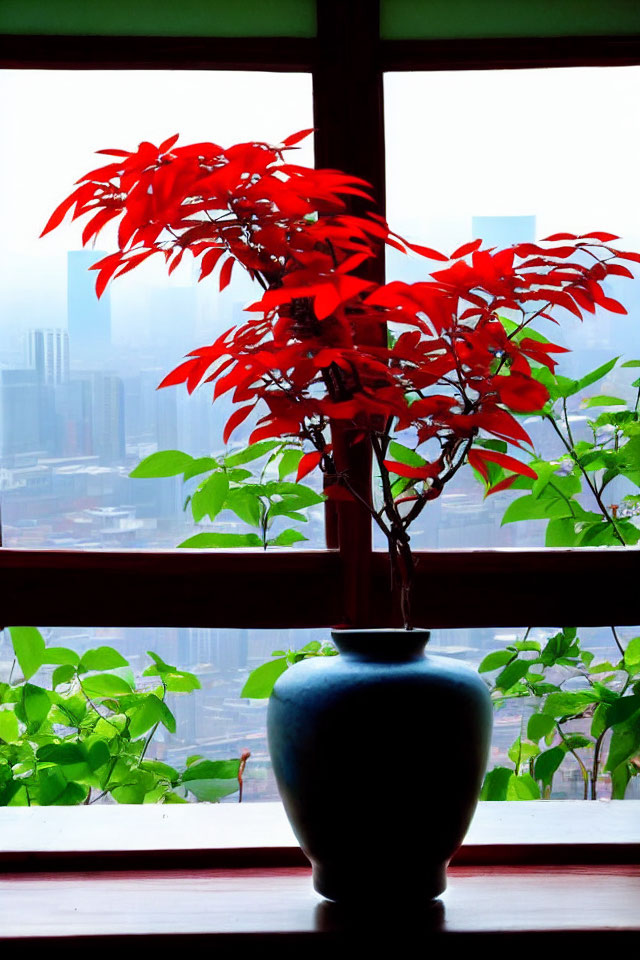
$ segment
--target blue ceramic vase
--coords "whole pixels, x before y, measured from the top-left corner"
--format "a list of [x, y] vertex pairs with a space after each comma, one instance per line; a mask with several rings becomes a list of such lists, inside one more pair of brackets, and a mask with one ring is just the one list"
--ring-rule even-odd
[[287, 670], [276, 682], [268, 707], [268, 738], [273, 767], [284, 806], [300, 845], [312, 864], [315, 890], [328, 899], [342, 902], [436, 898], [446, 887], [446, 865], [462, 841], [473, 816], [487, 762], [492, 723], [492, 709], [487, 687], [474, 671], [454, 659], [424, 654], [429, 632], [424, 630], [340, 630], [331, 632], [341, 656], [310, 658]]

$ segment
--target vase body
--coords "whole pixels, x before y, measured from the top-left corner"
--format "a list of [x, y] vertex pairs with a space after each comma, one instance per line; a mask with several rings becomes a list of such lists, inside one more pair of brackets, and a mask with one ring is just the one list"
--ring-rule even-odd
[[284, 806], [300, 845], [312, 863], [315, 889], [330, 901], [356, 901], [436, 898], [446, 887], [446, 864], [461, 843], [473, 816], [487, 762], [492, 722], [491, 702], [486, 686], [473, 670], [450, 658], [426, 655], [427, 630], [340, 630], [332, 632], [341, 656], [310, 658], [287, 670], [276, 682], [268, 707], [268, 737], [272, 764]]

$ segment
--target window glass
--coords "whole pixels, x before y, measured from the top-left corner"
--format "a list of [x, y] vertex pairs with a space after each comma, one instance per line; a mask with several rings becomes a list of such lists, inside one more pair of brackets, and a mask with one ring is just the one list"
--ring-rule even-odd
[[[509, 777], [520, 776], [521, 800], [547, 795], [555, 799], [581, 799], [592, 794], [594, 764], [596, 798], [609, 799], [612, 787], [608, 761], [614, 748], [630, 771], [624, 797], [640, 799], [636, 740], [627, 735], [629, 750], [625, 752], [625, 717], [637, 725], [637, 716], [617, 706], [620, 727], [594, 728], [606, 708], [599, 704], [612, 703], [623, 693], [633, 703], [627, 679], [640, 673], [639, 627], [583, 629], [515, 629], [433, 630], [426, 654], [452, 657], [480, 671], [494, 698], [494, 727], [487, 773], [497, 769], [488, 799], [505, 799]], [[129, 665], [101, 670], [129, 682], [141, 694], [158, 692], [159, 675], [143, 675], [152, 662], [149, 650], [166, 664], [198, 677], [199, 689], [167, 692], [165, 699], [177, 722], [173, 733], [160, 722], [143, 755], [182, 772], [188, 764], [239, 759], [245, 750], [250, 752], [244, 776], [243, 801], [273, 801], [279, 799], [266, 743], [267, 700], [242, 696], [250, 672], [267, 662], [275, 661], [290, 649], [314, 652], [331, 640], [328, 629], [252, 630], [177, 628], [55, 628], [40, 629], [47, 648], [57, 647], [84, 655], [89, 650], [112, 648], [121, 654]], [[62, 697], [79, 692], [76, 678], [68, 685], [59, 681], [59, 666], [43, 665], [28, 679], [31, 687], [51, 689], [53, 679]], [[15, 663], [8, 629], [0, 633], [0, 685], [11, 679], [14, 685], [22, 683], [20, 664]], [[118, 725], [117, 712], [133, 710], [126, 686], [109, 700], [96, 694], [91, 707]], [[190, 802], [209, 798], [207, 785], [197, 785], [185, 795]], [[3, 731], [11, 730], [6, 714], [15, 708], [6, 696], [0, 715], [4, 720]], [[545, 764], [557, 762], [545, 795]], [[89, 692], [98, 669], [80, 674]], [[505, 669], [521, 676], [506, 690]], [[114, 734], [103, 723], [95, 735], [108, 739]], [[238, 802], [236, 783], [222, 801]], [[562, 696], [577, 700], [553, 709]], [[57, 733], [75, 734], [60, 727], [60, 715], [50, 715], [58, 721]], [[110, 798], [98, 800], [99, 789], [93, 789], [92, 802], [109, 802]], [[429, 763], [429, 755], [414, 758], [416, 763]], [[622, 651], [626, 652], [628, 671], [623, 671]], [[525, 673], [516, 666], [525, 660], [529, 665]], [[436, 790], [440, 772], [432, 770]], [[151, 728], [135, 737], [149, 737]], [[0, 748], [0, 762], [9, 748]], [[563, 708], [575, 716], [561, 716]], [[535, 767], [543, 753], [542, 767]]]
[[[483, 238], [487, 247], [539, 240], [560, 231], [581, 235], [597, 229], [619, 235], [618, 249], [640, 251], [640, 185], [635, 164], [640, 142], [640, 67], [493, 71], [473, 71], [388, 74], [385, 78], [388, 218], [394, 229], [410, 239], [448, 253], [472, 238]], [[588, 422], [603, 412], [621, 410], [614, 403], [594, 410], [584, 403], [593, 395], [622, 399], [633, 409], [637, 399], [637, 371], [621, 364], [640, 357], [640, 286], [637, 263], [624, 261], [637, 278], [611, 277], [606, 280], [607, 296], [621, 301], [628, 310], [627, 316], [598, 309], [581, 322], [563, 310], [560, 327], [543, 320], [539, 332], [573, 352], [560, 355], [557, 373], [576, 380], [618, 355], [618, 365], [592, 387], [568, 398], [568, 420], [576, 441], [593, 439]], [[543, 546], [546, 538], [546, 520], [500, 524], [505, 510], [516, 496], [512, 491], [499, 492], [483, 500], [483, 490], [466, 467], [434, 502], [429, 504], [411, 531], [414, 547]], [[388, 252], [388, 279], [421, 280], [439, 264]], [[522, 421], [542, 457], [550, 459], [565, 453], [550, 424], [525, 416]], [[627, 494], [637, 494], [637, 484], [618, 477], [606, 488], [605, 507], [614, 512]], [[583, 478], [585, 510], [599, 510]], [[637, 523], [634, 505], [627, 504], [632, 523]]]
[[220, 0], [184, 0], [178, 5], [168, 0], [138, 0], [133, 4], [124, 0], [111, 0], [107, 3], [88, 3], [83, 0], [3, 0], [0, 10], [0, 32], [22, 34], [134, 36], [240, 37], [245, 36], [275, 36], [310, 37], [315, 35], [315, 0], [245, 0], [240, 4], [229, 4]]
[[563, 36], [611, 36], [619, 34], [637, 34], [640, 30], [640, 10], [636, 4], [627, 0], [610, 0], [605, 5], [599, 0], [563, 0], [562, 4], [549, 0], [529, 0], [525, 3], [514, 3], [509, 0], [423, 0], [381, 0], [381, 36], [387, 39], [480, 38]]
[[[0, 74], [0, 117], [6, 149], [0, 158], [4, 222], [11, 225], [0, 240], [0, 297], [3, 317], [0, 339], [0, 482], [5, 546], [61, 546], [79, 548], [173, 547], [197, 531], [182, 502], [198, 481], [183, 489], [180, 478], [130, 479], [128, 475], [141, 459], [158, 450], [179, 449], [196, 458], [222, 451], [222, 429], [232, 407], [225, 397], [212, 408], [209, 386], [189, 397], [183, 386], [156, 391], [156, 386], [184, 355], [242, 320], [242, 308], [259, 295], [239, 269], [221, 296], [215, 274], [199, 284], [191, 257], [169, 279], [162, 264], [148, 263], [114, 283], [98, 302], [89, 266], [114, 248], [114, 233], [102, 233], [95, 249], [80, 250], [82, 222], [69, 223], [38, 240], [47, 218], [81, 175], [106, 161], [94, 151], [106, 148], [135, 149], [142, 139], [157, 143], [179, 131], [182, 144], [210, 140], [226, 145], [254, 139], [277, 143], [289, 134], [312, 126], [311, 76], [298, 74], [179, 71], [5, 71]], [[310, 545], [324, 546], [321, 505], [310, 507], [305, 532]], [[216, 531], [245, 533], [248, 529], [235, 514], [221, 513]], [[302, 163], [313, 164], [313, 144], [309, 138], [295, 156]], [[251, 428], [247, 421], [234, 432], [233, 446], [245, 445]]]

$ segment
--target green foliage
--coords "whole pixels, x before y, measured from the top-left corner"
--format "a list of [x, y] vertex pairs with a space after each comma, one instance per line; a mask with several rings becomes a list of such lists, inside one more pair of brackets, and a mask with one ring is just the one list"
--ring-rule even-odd
[[286, 669], [302, 660], [319, 656], [337, 656], [337, 651], [333, 644], [326, 642], [312, 641], [298, 650], [282, 650], [274, 651], [272, 655], [277, 658], [260, 665], [251, 672], [241, 692], [241, 696], [254, 699], [264, 699], [269, 697], [278, 678]]
[[[146, 458], [129, 475], [134, 478], [165, 477], [182, 475], [184, 483], [207, 474], [186, 497], [184, 509], [190, 508], [195, 523], [216, 521], [223, 511], [231, 511], [237, 518], [258, 532], [236, 533], [205, 531], [195, 534], [178, 545], [183, 548], [209, 549], [286, 547], [308, 540], [300, 531], [290, 527], [282, 529], [275, 535], [271, 535], [273, 524], [281, 517], [300, 523], [307, 522], [306, 509], [323, 502], [325, 498], [303, 484], [284, 479], [297, 471], [304, 450], [287, 441], [265, 440], [218, 459], [210, 457], [194, 458], [180, 451], [161, 451]], [[260, 475], [257, 479], [251, 471], [241, 468], [260, 460], [265, 461]], [[278, 480], [264, 482], [270, 467], [277, 471]]]
[[[167, 663], [150, 650], [151, 663], [142, 676], [158, 678], [158, 685], [152, 689], [137, 685], [127, 660], [113, 647], [102, 646], [81, 655], [70, 649], [47, 647], [40, 631], [31, 627], [11, 627], [8, 632], [22, 677], [0, 683], [0, 805], [71, 805], [95, 802], [108, 795], [118, 803], [185, 802], [188, 797], [213, 803], [238, 790], [242, 760], [202, 761], [179, 770], [145, 756], [160, 723], [172, 734], [176, 729], [176, 719], [165, 701], [167, 693], [188, 693], [201, 687], [197, 676]], [[51, 689], [42, 682], [32, 682], [44, 665], [57, 665], [52, 674]]]
[[[565, 765], [578, 766], [583, 781], [585, 799], [597, 797], [598, 775], [603, 771], [610, 775], [613, 799], [622, 799], [632, 777], [640, 773], [640, 685], [633, 679], [640, 670], [640, 638], [631, 639], [618, 663], [595, 662], [595, 653], [582, 648], [576, 628], [565, 627], [553, 634], [542, 644], [525, 638], [486, 656], [478, 669], [483, 673], [493, 673], [492, 696], [497, 710], [513, 698], [532, 698], [537, 708], [507, 752], [513, 767], [498, 766], [486, 774], [482, 799], [518, 800], [551, 796], [554, 775]], [[615, 649], [620, 654], [619, 638], [612, 627]], [[580, 689], [565, 689], [568, 682], [574, 687], [577, 679], [582, 685]]]

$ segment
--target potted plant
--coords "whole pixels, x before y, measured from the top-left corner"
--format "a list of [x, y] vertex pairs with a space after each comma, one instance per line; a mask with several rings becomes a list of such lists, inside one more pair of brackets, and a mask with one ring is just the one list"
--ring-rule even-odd
[[[250, 443], [277, 438], [302, 449], [296, 480], [320, 469], [327, 499], [357, 504], [385, 534], [404, 630], [339, 630], [332, 633], [343, 657], [309, 657], [277, 680], [269, 707], [269, 747], [283, 800], [301, 843], [313, 863], [316, 889], [331, 900], [368, 899], [373, 895], [435, 897], [444, 889], [446, 865], [470, 823], [485, 768], [492, 713], [486, 687], [474, 672], [453, 661], [423, 655], [428, 631], [415, 629], [410, 608], [414, 576], [409, 527], [467, 462], [484, 480], [487, 494], [509, 487], [521, 477], [536, 479], [535, 471], [516, 455], [530, 440], [516, 415], [541, 410], [550, 396], [543, 380], [561, 346], [527, 335], [531, 320], [562, 310], [580, 317], [595, 304], [622, 313], [625, 308], [606, 297], [601, 285], [627, 255], [613, 248], [611, 234], [554, 235], [542, 244], [519, 244], [504, 250], [482, 250], [478, 239], [447, 255], [403, 240], [377, 215], [354, 216], [346, 210], [347, 197], [370, 199], [364, 182], [335, 170], [314, 170], [288, 161], [287, 152], [312, 131], [301, 131], [278, 144], [244, 143], [225, 149], [211, 142], [179, 147], [175, 136], [157, 146], [144, 142], [134, 151], [112, 150], [110, 163], [82, 177], [75, 191], [56, 209], [44, 231], [52, 230], [68, 212], [90, 215], [82, 240], [88, 244], [106, 224], [118, 218], [118, 250], [96, 263], [98, 296], [108, 282], [160, 254], [172, 273], [187, 252], [200, 261], [200, 280], [219, 267], [222, 290], [238, 263], [262, 289], [260, 298], [247, 307], [248, 320], [192, 352], [159, 386], [213, 384], [214, 400], [232, 390], [236, 408], [226, 424], [224, 442], [247, 417], [255, 421]], [[425, 282], [377, 284], [359, 274], [383, 243], [426, 259]], [[347, 471], [341, 455], [349, 443], [371, 449], [380, 483], [380, 503]]]

